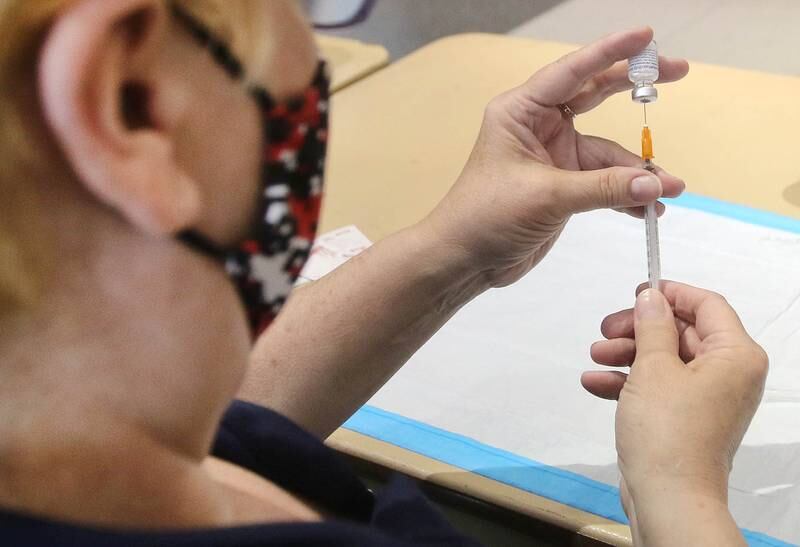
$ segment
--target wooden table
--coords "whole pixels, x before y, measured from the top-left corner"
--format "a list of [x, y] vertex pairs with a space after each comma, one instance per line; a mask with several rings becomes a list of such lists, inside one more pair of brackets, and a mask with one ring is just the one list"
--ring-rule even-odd
[[375, 72], [388, 64], [389, 56], [388, 51], [380, 45], [368, 44], [355, 40], [317, 34], [315, 38], [322, 57], [330, 63], [332, 70], [331, 92], [335, 93]]
[[[446, 38], [430, 45], [336, 94], [332, 106], [332, 136], [322, 231], [353, 223], [375, 241], [422, 218], [444, 195], [458, 175], [470, 151], [480, 125], [484, 107], [493, 96], [524, 81], [539, 68], [575, 48], [571, 45], [492, 35], [468, 34]], [[796, 78], [693, 63], [690, 75], [681, 83], [661, 86], [659, 102], [648, 110], [658, 163], [686, 180], [690, 192], [800, 218], [800, 165], [795, 161], [797, 145], [792, 129], [800, 124], [800, 79]], [[330, 437], [329, 444], [341, 451], [577, 532], [578, 536], [618, 545], [631, 545], [628, 527], [496, 482], [351, 431], [339, 430]], [[637, 151], [642, 111], [623, 93], [575, 120], [579, 131], [614, 139]]]

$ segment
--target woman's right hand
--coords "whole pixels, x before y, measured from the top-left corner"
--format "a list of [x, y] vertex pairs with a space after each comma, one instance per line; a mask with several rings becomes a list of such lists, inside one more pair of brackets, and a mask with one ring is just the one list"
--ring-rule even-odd
[[748, 335], [735, 312], [721, 295], [675, 282], [663, 282], [662, 291], [644, 290], [637, 297], [635, 308], [610, 315], [602, 322], [601, 331], [607, 339], [593, 345], [591, 355], [597, 363], [612, 366], [633, 365], [629, 375], [610, 371], [586, 372], [582, 378], [583, 387], [599, 397], [617, 399], [616, 438], [619, 464], [622, 476], [621, 495], [637, 543], [649, 545], [727, 545], [745, 543], [727, 509], [727, 485], [734, 455], [761, 399], [768, 367], [768, 359], [763, 349]]

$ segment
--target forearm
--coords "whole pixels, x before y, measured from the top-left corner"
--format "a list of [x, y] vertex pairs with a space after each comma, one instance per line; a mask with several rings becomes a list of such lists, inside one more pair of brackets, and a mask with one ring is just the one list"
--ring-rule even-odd
[[747, 544], [729, 511], [726, 500], [719, 495], [674, 490], [666, 488], [652, 491], [638, 498], [635, 502], [636, 517], [631, 519], [636, 546], [653, 547], [684, 545], [747, 546]]
[[480, 274], [472, 273], [462, 251], [445, 246], [419, 225], [400, 232], [382, 241], [317, 282], [297, 290], [291, 297], [278, 319], [259, 340], [252, 354], [251, 363], [240, 396], [279, 411], [321, 437], [327, 436], [384, 384], [460, 307], [485, 289]]

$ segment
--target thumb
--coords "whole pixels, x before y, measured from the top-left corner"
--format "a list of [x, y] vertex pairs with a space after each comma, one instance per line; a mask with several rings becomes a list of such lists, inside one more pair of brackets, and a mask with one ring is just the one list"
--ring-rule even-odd
[[672, 310], [667, 300], [658, 290], [648, 289], [639, 294], [636, 300], [634, 311], [634, 326], [636, 350], [636, 360], [644, 359], [644, 363], [648, 361], [647, 357], [656, 354], [668, 354], [678, 357], [679, 339]]
[[662, 195], [662, 187], [660, 179], [653, 174], [643, 169], [628, 167], [613, 167], [609, 168], [589, 171], [562, 171], [565, 180], [559, 181], [559, 204], [567, 209], [566, 213], [570, 214], [605, 208], [617, 208], [639, 206], [655, 201]]

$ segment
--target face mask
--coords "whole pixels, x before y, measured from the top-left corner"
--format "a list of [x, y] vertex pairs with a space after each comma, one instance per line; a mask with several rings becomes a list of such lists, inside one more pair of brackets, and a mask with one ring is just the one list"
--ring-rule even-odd
[[[184, 243], [222, 263], [237, 288], [247, 313], [253, 336], [260, 334], [278, 314], [309, 255], [316, 232], [320, 212], [328, 125], [329, 80], [324, 63], [320, 62], [312, 83], [304, 92], [291, 100], [279, 103], [272, 98], [266, 89], [256, 86], [250, 87], [249, 92], [259, 106], [264, 128], [264, 145], [259, 204], [247, 239], [234, 248], [221, 248], [196, 231], [186, 231], [179, 236]], [[208, 48], [217, 62], [235, 79], [241, 80], [243, 76], [242, 66], [225, 45], [214, 37], [201, 23], [180, 8], [173, 7], [174, 15], [202, 45]]]

